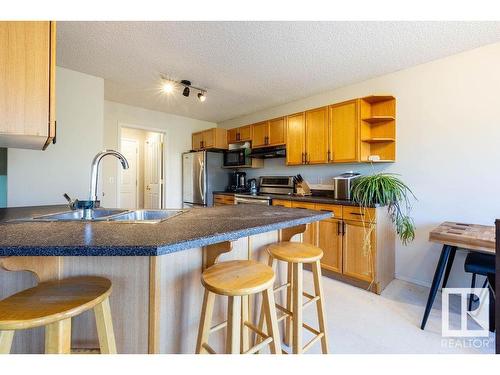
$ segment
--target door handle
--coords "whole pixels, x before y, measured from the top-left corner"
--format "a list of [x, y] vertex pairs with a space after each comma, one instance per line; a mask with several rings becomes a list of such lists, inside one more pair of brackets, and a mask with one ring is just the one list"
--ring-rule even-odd
[[327, 160], [329, 163], [330, 159], [330, 150], [328, 150], [327, 153]]
[[301, 155], [301, 160], [302, 164], [305, 164], [304, 156], [304, 152], [302, 152]]
[[341, 234], [341, 228], [340, 230], [341, 223], [339, 220], [337, 223], [337, 235], [340, 236]]
[[202, 186], [203, 168], [204, 164], [201, 160], [200, 162], [200, 171], [198, 180], [199, 188], [202, 198], [202, 203], [205, 204], [205, 198]]

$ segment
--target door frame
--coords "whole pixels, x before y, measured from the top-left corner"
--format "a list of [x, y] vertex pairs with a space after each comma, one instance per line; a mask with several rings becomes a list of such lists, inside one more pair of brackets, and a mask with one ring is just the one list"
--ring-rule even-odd
[[[165, 208], [167, 192], [167, 189], [165, 181], [167, 160], [166, 149], [165, 145], [166, 141], [167, 134], [165, 129], [156, 128], [118, 121], [117, 127], [118, 147], [118, 151], [121, 152], [121, 148], [122, 128], [127, 128], [146, 131], [149, 131], [161, 134], [163, 138], [162, 145], [163, 143], [162, 151], [161, 156], [162, 154], [162, 172], [161, 195], [161, 199], [160, 201], [162, 209]], [[117, 200], [118, 204], [120, 185], [117, 180], [116, 188]], [[120, 177], [117, 175], [117, 179]]]
[[[124, 137], [120, 139], [120, 153], [122, 148], [121, 145], [122, 140], [124, 140], [131, 141], [135, 143], [137, 148], [135, 149], [137, 150], [136, 155], [136, 183], [135, 206], [137, 206], [139, 199], [139, 193], [138, 184], [140, 173], [140, 166], [138, 154], [139, 148], [139, 142], [137, 139], [133, 139]], [[117, 177], [118, 192], [117, 197], [117, 206], [120, 207], [121, 203], [121, 194], [120, 189], [122, 180], [121, 176], [121, 172]]]

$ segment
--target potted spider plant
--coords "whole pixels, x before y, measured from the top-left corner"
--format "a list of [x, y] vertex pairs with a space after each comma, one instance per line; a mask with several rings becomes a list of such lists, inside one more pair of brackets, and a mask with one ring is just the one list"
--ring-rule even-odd
[[388, 213], [393, 224], [396, 232], [402, 243], [406, 245], [415, 239], [415, 227], [414, 222], [410, 215], [411, 209], [411, 201], [416, 198], [410, 188], [399, 178], [395, 174], [383, 173], [377, 173], [372, 175], [362, 176], [356, 179], [354, 183], [352, 192], [354, 201], [358, 203], [361, 209], [378, 205], [387, 207]]

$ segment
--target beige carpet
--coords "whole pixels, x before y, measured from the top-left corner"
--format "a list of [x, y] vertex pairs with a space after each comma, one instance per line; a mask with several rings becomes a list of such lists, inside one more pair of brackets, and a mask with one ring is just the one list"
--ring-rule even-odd
[[[452, 353], [456, 354], [469, 353], [494, 353], [494, 334], [490, 334], [489, 338], [472, 341], [468, 339], [453, 340], [452, 345], [448, 345], [448, 340], [441, 337], [441, 293], [437, 295], [433, 310], [430, 315], [425, 331], [419, 328], [429, 289], [399, 280], [394, 280], [384, 291], [380, 296], [366, 291], [331, 279], [323, 276], [323, 286], [326, 298], [326, 307], [330, 349], [331, 353]], [[304, 313], [304, 321], [317, 328], [315, 307], [311, 306]], [[311, 272], [305, 272], [305, 290], [311, 292], [313, 288]], [[310, 352], [315, 353], [321, 352], [319, 342], [314, 345]], [[459, 322], [459, 315], [452, 312], [451, 317], [452, 321]], [[303, 343], [307, 342], [310, 336], [306, 336]], [[457, 307], [453, 306], [457, 312]]]

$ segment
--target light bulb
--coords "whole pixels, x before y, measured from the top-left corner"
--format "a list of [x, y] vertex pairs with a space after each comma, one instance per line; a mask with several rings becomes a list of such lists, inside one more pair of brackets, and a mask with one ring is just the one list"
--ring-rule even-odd
[[199, 102], [204, 102], [206, 99], [206, 94], [204, 92], [200, 92], [199, 94], [198, 92], [198, 96], [197, 94], [199, 100], [201, 101]]
[[170, 81], [165, 81], [162, 86], [162, 91], [167, 94], [169, 94], [173, 92], [174, 90], [174, 83]]

